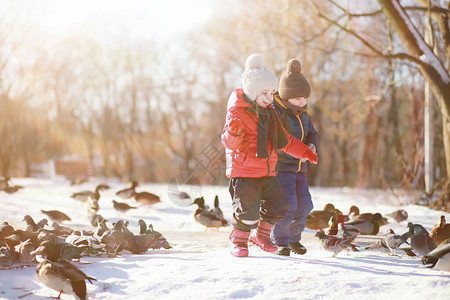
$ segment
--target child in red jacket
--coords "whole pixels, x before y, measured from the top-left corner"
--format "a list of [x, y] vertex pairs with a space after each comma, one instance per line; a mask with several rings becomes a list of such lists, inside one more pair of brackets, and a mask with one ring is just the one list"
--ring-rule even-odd
[[296, 158], [305, 158], [317, 164], [317, 156], [307, 146], [286, 132], [280, 122], [272, 105], [273, 98], [277, 85], [277, 80], [265, 66], [262, 58], [258, 53], [248, 56], [242, 76], [243, 89], [237, 89], [232, 92], [228, 102], [226, 121], [222, 135], [222, 143], [226, 149], [227, 157], [227, 165], [226, 176], [231, 178], [229, 190], [232, 197], [233, 213], [232, 224], [234, 228], [229, 236], [233, 246], [232, 255], [239, 257], [248, 256], [248, 240], [265, 251], [274, 252], [278, 250], [270, 238], [271, 230], [276, 221], [284, 217], [289, 207], [282, 190], [275, 176], [275, 166], [277, 162], [277, 149], [285, 152]]

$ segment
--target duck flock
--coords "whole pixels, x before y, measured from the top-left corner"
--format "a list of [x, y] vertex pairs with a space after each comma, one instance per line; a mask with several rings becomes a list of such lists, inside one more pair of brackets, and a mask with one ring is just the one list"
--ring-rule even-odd
[[[331, 203], [327, 203], [322, 210], [317, 210], [313, 211], [307, 216], [306, 227], [317, 231], [314, 237], [318, 237], [324, 249], [333, 253], [333, 257], [343, 250], [352, 251], [358, 251], [359, 245], [355, 243], [356, 237], [363, 237], [374, 236], [379, 233], [380, 226], [388, 224], [388, 219], [379, 213], [360, 213], [358, 206], [351, 206], [348, 214], [345, 215]], [[420, 256], [422, 263], [426, 266], [431, 268], [435, 267], [439, 269], [450, 271], [450, 224], [446, 223], [445, 215], [441, 215], [436, 225], [429, 232], [420, 224], [409, 222], [407, 223], [405, 232], [401, 234], [396, 234], [391, 228], [375, 242], [365, 246], [364, 250], [382, 250], [391, 255], [395, 255], [396, 251], [400, 251], [409, 256]], [[398, 223], [406, 222], [408, 218], [408, 213], [403, 208], [386, 215]]]
[[[101, 193], [111, 188], [105, 184], [98, 184], [94, 191], [79, 191], [67, 196], [81, 202], [86, 209], [86, 217], [92, 226], [91, 230], [66, 225], [72, 219], [64, 212], [57, 210], [40, 210], [44, 217], [38, 220], [29, 215], [24, 215], [21, 228], [16, 228], [4, 221], [0, 227], [0, 269], [17, 268], [35, 266], [38, 279], [45, 285], [59, 293], [71, 294], [80, 299], [87, 299], [86, 281], [91, 283], [96, 280], [79, 269], [75, 263], [85, 256], [115, 257], [124, 251], [133, 254], [142, 254], [154, 249], [169, 249], [173, 247], [160, 232], [154, 230], [153, 225], [143, 219], [138, 220], [139, 232], [132, 232], [129, 228], [129, 221], [123, 216], [130, 210], [136, 210], [142, 205], [150, 206], [161, 201], [158, 195], [145, 191], [137, 192], [138, 183], [134, 181], [129, 187], [116, 191], [114, 195], [123, 200], [112, 200], [113, 207], [120, 218], [114, 222], [109, 222], [99, 213]], [[322, 210], [313, 210], [307, 218], [306, 227], [316, 231], [316, 236], [325, 250], [332, 252], [334, 257], [343, 250], [352, 251], [371, 250], [384, 251], [390, 255], [395, 255], [399, 252], [409, 256], [419, 256], [425, 266], [450, 271], [450, 227], [443, 214], [429, 233], [421, 224], [408, 222], [408, 213], [401, 209], [383, 216], [379, 213], [360, 213], [358, 207], [352, 206], [346, 216], [332, 204], [328, 202]], [[230, 226], [219, 206], [219, 197], [215, 196], [213, 208], [208, 207], [203, 196], [191, 200], [187, 193], [176, 193], [176, 197], [197, 206], [193, 214], [193, 219], [207, 229]], [[397, 234], [391, 228], [383, 235], [379, 235], [380, 226], [388, 224], [388, 218], [396, 222], [405, 224], [405, 232]], [[12, 186], [9, 182], [10, 178], [0, 179], [0, 192], [14, 193], [24, 187]], [[369, 243], [360, 243], [362, 237], [377, 236]], [[131, 198], [135, 205], [127, 203]]]
[[[128, 229], [129, 221], [125, 219], [120, 219], [110, 224], [105, 218], [99, 214], [101, 193], [111, 188], [105, 184], [98, 184], [94, 191], [81, 191], [73, 193], [70, 197], [83, 203], [82, 207], [87, 207], [86, 215], [93, 228], [89, 230], [62, 225], [72, 219], [64, 212], [57, 210], [40, 210], [45, 217], [37, 221], [31, 215], [25, 215], [22, 220], [23, 228], [15, 228], [5, 220], [0, 227], [0, 269], [8, 269], [35, 266], [38, 279], [47, 286], [59, 292], [58, 298], [62, 293], [71, 294], [81, 299], [87, 299], [86, 286], [86, 281], [91, 283], [96, 279], [83, 273], [73, 262], [78, 261], [85, 256], [92, 256], [115, 257], [123, 251], [133, 254], [143, 254], [150, 250], [161, 249], [171, 249], [172, 247], [164, 236], [153, 228], [153, 224], [148, 224], [142, 219], [138, 220], [139, 232], [133, 232]], [[138, 184], [135, 180], [130, 187], [119, 190], [114, 194], [119, 198], [126, 199], [134, 199], [136, 206], [116, 200], [112, 200], [114, 208], [118, 215], [123, 215], [131, 209], [138, 209], [137, 205], [152, 205], [161, 201], [159, 196], [146, 191], [136, 192]], [[211, 209], [205, 205], [204, 197], [195, 198], [191, 203], [198, 206], [194, 213], [194, 219], [207, 228], [216, 228], [228, 225], [219, 206], [219, 201], [216, 195], [215, 208]], [[6, 179], [1, 179], [1, 192], [14, 193], [20, 188], [13, 188], [9, 183], [10, 178]], [[184, 194], [179, 193], [179, 197], [190, 198]]]

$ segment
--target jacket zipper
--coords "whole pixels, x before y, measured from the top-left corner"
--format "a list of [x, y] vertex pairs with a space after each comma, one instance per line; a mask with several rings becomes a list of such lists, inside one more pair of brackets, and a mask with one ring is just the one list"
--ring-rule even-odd
[[[302, 137], [300, 141], [303, 142], [304, 136], [304, 128], [300, 118], [299, 115], [296, 115], [297, 118], [300, 124], [300, 125], [302, 132]], [[301, 167], [302, 162], [300, 158], [299, 161], [299, 167], [297, 171], [297, 173], [300, 172], [301, 168]]]

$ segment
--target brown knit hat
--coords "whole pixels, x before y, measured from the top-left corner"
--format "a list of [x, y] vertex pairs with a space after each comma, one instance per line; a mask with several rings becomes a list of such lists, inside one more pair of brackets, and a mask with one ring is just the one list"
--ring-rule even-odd
[[310, 95], [311, 89], [309, 84], [305, 77], [301, 72], [301, 62], [295, 59], [291, 59], [288, 63], [286, 68], [286, 72], [281, 77], [279, 84], [279, 90], [278, 90], [280, 97], [284, 100], [300, 97], [308, 98]]

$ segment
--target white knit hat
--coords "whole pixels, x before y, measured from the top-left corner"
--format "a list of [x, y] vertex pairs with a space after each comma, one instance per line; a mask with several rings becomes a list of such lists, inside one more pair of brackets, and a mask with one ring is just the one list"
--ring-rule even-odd
[[245, 69], [242, 75], [242, 80], [243, 90], [247, 97], [253, 101], [256, 100], [256, 96], [259, 91], [266, 89], [277, 89], [277, 80], [270, 70], [265, 66], [262, 56], [258, 54], [253, 54], [248, 56], [245, 64]]

